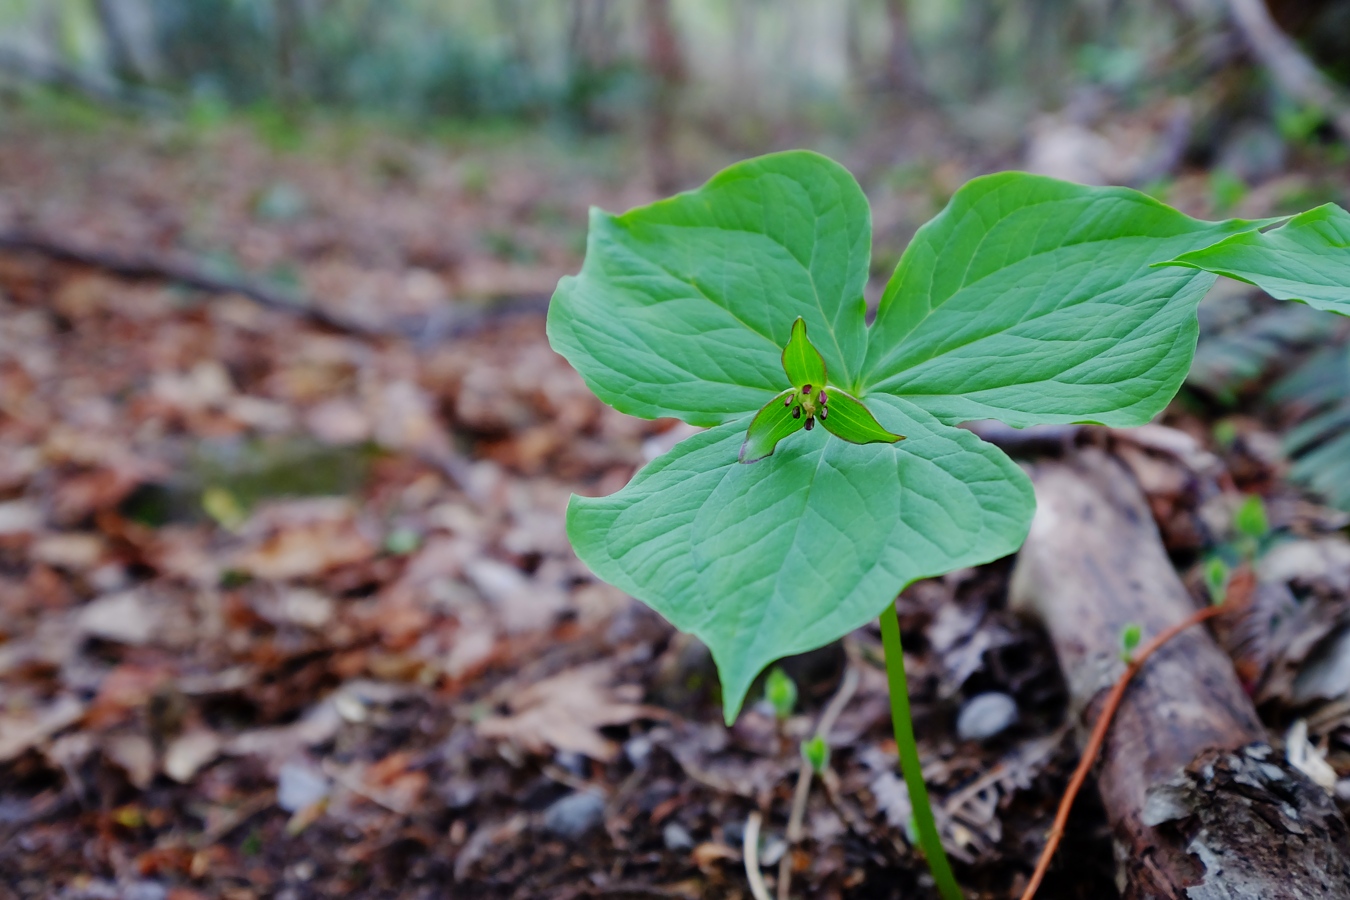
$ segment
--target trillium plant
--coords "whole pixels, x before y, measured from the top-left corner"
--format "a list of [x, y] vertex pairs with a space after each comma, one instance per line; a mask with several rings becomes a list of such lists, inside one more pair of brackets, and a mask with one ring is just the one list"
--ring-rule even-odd
[[913, 802], [917, 835], [944, 898], [959, 897], [927, 800], [910, 720], [894, 598], [909, 583], [1010, 555], [1024, 542], [1035, 507], [1030, 479], [1003, 452], [958, 425], [993, 418], [1015, 427], [1049, 423], [1144, 424], [1163, 409], [1181, 386], [1196, 347], [1196, 306], [1220, 274], [1250, 281], [1283, 298], [1350, 314], [1350, 214], [1328, 205], [1288, 220], [1198, 221], [1132, 189], [1081, 186], [1018, 172], [972, 179], [916, 235], [890, 278], [870, 326], [863, 294], [870, 264], [871, 210], [850, 172], [819, 154], [795, 150], [748, 160], [725, 169], [700, 189], [618, 215], [592, 210], [584, 268], [560, 282], [548, 313], [548, 339], [604, 402], [635, 417], [673, 417], [704, 428], [640, 470], [624, 488], [607, 498], [572, 497], [566, 526], [575, 551], [596, 575], [639, 599], [709, 646], [719, 671], [726, 721], [734, 721], [757, 675], [773, 660], [821, 647], [880, 617], [900, 761]]

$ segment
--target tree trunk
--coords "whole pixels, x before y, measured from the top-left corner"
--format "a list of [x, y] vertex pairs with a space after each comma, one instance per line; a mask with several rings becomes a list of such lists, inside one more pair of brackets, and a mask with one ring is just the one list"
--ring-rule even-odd
[[644, 19], [647, 42], [647, 68], [653, 87], [650, 107], [648, 111], [648, 153], [656, 189], [663, 194], [677, 189], [679, 177], [673, 147], [675, 117], [679, 86], [686, 76], [676, 27], [671, 17], [669, 0], [645, 0]]
[[887, 0], [886, 9], [889, 32], [884, 83], [887, 90], [900, 96], [919, 99], [927, 94], [920, 68], [914, 53], [908, 15], [907, 0]]
[[[1119, 885], [1128, 899], [1185, 897], [1212, 900], [1350, 897], [1350, 841], [1345, 822], [1327, 794], [1291, 767], [1264, 742], [1265, 733], [1227, 658], [1205, 630], [1194, 628], [1178, 636], [1150, 659], [1127, 693], [1103, 749], [1097, 782], [1116, 840]], [[1126, 470], [1099, 450], [1088, 450], [1061, 463], [1042, 464], [1034, 471], [1038, 508], [1027, 543], [1019, 555], [1011, 589], [1013, 606], [1038, 618], [1049, 631], [1070, 687], [1072, 710], [1085, 740], [1107, 690], [1122, 671], [1121, 634], [1127, 623], [1141, 624], [1146, 638], [1187, 617], [1196, 608], [1166, 554], [1144, 498]]]

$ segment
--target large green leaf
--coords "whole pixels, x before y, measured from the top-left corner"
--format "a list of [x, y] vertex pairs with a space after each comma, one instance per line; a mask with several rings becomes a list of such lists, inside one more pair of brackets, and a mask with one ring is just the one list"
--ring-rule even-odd
[[1041, 423], [1090, 421], [1116, 426], [1140, 425], [1159, 412], [1176, 393], [1188, 369], [1197, 339], [1195, 308], [1215, 278], [1207, 273], [1149, 267], [1256, 225], [1246, 222], [1210, 223], [1192, 219], [1142, 194], [1127, 189], [1086, 187], [1021, 173], [1004, 173], [975, 179], [959, 190], [945, 211], [919, 230], [900, 262], [884, 294], [869, 340], [863, 383], [869, 395], [879, 391], [907, 398], [948, 423], [992, 417], [1018, 427]]
[[772, 660], [821, 646], [872, 620], [909, 582], [998, 558], [1015, 550], [1024, 539], [1035, 503], [1027, 476], [999, 450], [963, 430], [946, 427], [905, 399], [872, 395], [865, 399], [884, 427], [909, 437], [900, 444], [853, 445], [818, 430], [790, 435], [770, 458], [749, 467], [736, 461], [748, 420], [740, 419], [689, 438], [639, 472], [625, 488], [605, 498], [574, 497], [568, 511], [568, 531], [578, 555], [596, 574], [650, 605], [680, 629], [697, 635], [710, 647], [721, 675], [727, 721], [733, 721], [755, 676]]
[[697, 425], [714, 425], [758, 409], [785, 386], [781, 359], [794, 319], [803, 317], [833, 379], [853, 379], [867, 343], [862, 294], [870, 257], [870, 210], [860, 188], [846, 169], [818, 154], [797, 151], [762, 157], [729, 167], [698, 190], [616, 216], [593, 209], [584, 266], [579, 276], [562, 279], [551, 303], [547, 329], [552, 346], [576, 368], [599, 397], [621, 411], [643, 417], [674, 416]]
[[[721, 672], [728, 721], [734, 718], [754, 677], [772, 659], [824, 645], [872, 619], [911, 581], [1003, 556], [1021, 545], [1034, 507], [1029, 481], [1000, 451], [952, 425], [968, 419], [997, 418], [1016, 426], [1081, 420], [1128, 426], [1145, 422], [1172, 398], [1188, 368], [1196, 341], [1195, 306], [1217, 276], [1194, 269], [1155, 266], [1263, 223], [1201, 223], [1129, 189], [1083, 187], [1015, 172], [978, 179], [960, 190], [946, 211], [919, 231], [891, 279], [872, 329], [864, 327], [862, 292], [868, 265], [871, 220], [861, 191], [846, 170], [815, 154], [795, 152], [735, 165], [695, 191], [618, 216], [594, 211], [583, 272], [561, 282], [549, 314], [549, 337], [604, 401], [635, 416], [669, 415], [715, 428], [682, 442], [609, 498], [573, 498], [567, 529], [578, 555], [597, 575], [627, 591], [709, 645]], [[822, 391], [831, 398], [822, 429], [806, 428]]]
[[1294, 217], [1281, 227], [1263, 233], [1247, 232], [1232, 236], [1211, 246], [1180, 255], [1167, 265], [1193, 267], [1256, 285], [1277, 299], [1302, 301], [1317, 309], [1350, 315], [1350, 213], [1333, 204], [1327, 204]]

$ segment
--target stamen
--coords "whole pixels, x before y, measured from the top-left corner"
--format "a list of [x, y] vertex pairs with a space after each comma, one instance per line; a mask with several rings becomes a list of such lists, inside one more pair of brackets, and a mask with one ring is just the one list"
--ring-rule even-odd
[[819, 413], [819, 417], [822, 421], [827, 418], [828, 410], [826, 406], [821, 406]]
[[800, 418], [802, 410], [800, 406], [793, 407], [792, 414], [793, 418], [796, 419]]
[[812, 392], [812, 385], [806, 383], [802, 390], [804, 396], [809, 397]]
[[813, 429], [815, 421], [814, 417], [808, 417], [806, 421], [804, 426], [805, 430], [809, 431]]
[[827, 397], [825, 389], [821, 389], [818, 398], [818, 402], [823, 406], [827, 401]]
[[791, 394], [785, 396], [785, 404], [784, 402], [785, 407], [791, 406], [793, 398]]

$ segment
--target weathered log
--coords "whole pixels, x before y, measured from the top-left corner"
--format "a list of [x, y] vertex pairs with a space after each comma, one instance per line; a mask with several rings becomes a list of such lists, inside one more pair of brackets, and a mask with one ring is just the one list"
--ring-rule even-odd
[[[1350, 897], [1350, 832], [1331, 799], [1264, 743], [1265, 732], [1228, 659], [1205, 629], [1194, 628], [1182, 633], [1151, 658], [1126, 694], [1102, 752], [1097, 783], [1116, 841], [1117, 882], [1126, 900], [1181, 897], [1214, 900]], [[1096, 719], [1105, 693], [1123, 670], [1120, 635], [1128, 623], [1139, 623], [1147, 638], [1186, 618], [1196, 607], [1167, 557], [1144, 497], [1125, 469], [1101, 451], [1090, 449], [1034, 469], [1038, 510], [1012, 579], [1013, 606], [1045, 623], [1070, 687], [1071, 709], [1083, 742]]]

